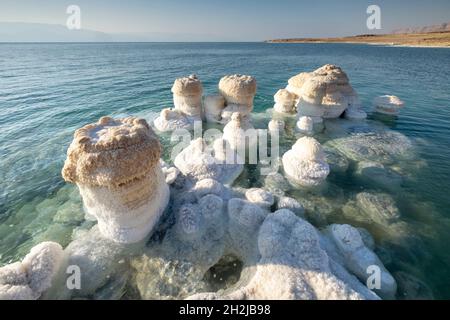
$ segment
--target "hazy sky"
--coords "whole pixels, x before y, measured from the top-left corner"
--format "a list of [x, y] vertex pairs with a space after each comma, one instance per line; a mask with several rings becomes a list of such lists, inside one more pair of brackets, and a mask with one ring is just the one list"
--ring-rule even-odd
[[382, 12], [382, 32], [389, 32], [395, 28], [415, 26], [422, 26], [450, 21], [450, 0], [381, 0], [377, 1], [355, 0], [280, 0], [274, 1], [252, 0], [110, 0], [0, 0], [0, 21], [31, 22], [58, 24], [65, 24], [67, 18], [66, 9], [69, 4], [76, 4], [81, 8], [82, 18], [82, 28], [112, 33], [158, 32], [215, 35], [219, 39], [225, 37], [235, 40], [261, 40], [273, 38], [334, 36], [372, 33], [366, 26], [367, 15], [366, 10], [369, 4], [380, 5]]

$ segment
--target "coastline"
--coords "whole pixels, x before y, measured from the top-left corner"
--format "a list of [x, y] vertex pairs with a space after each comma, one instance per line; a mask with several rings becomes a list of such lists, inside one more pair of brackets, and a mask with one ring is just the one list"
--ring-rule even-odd
[[338, 43], [359, 44], [374, 45], [398, 47], [434, 48], [450, 48], [450, 32], [430, 32], [432, 33], [412, 34], [397, 34], [375, 35], [363, 35], [334, 38], [301, 38], [279, 39], [266, 40], [265, 43]]

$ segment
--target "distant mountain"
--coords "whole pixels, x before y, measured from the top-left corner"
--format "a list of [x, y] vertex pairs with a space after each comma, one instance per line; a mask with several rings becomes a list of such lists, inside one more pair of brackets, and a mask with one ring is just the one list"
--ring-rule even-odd
[[111, 36], [105, 33], [91, 30], [69, 30], [66, 26], [61, 25], [34, 23], [10, 22], [0, 22], [0, 42], [97, 42], [110, 41], [112, 40]]
[[427, 26], [423, 27], [405, 28], [393, 30], [391, 34], [409, 34], [422, 33], [439, 32], [443, 32], [450, 31], [450, 22], [446, 22], [448, 23], [444, 23], [437, 25]]
[[91, 30], [84, 29], [78, 30], [69, 30], [66, 26], [53, 24], [13, 22], [0, 22], [0, 42], [174, 42], [229, 41], [233, 41], [233, 38], [220, 37], [210, 34], [167, 33], [163, 32], [152, 32], [112, 34]]

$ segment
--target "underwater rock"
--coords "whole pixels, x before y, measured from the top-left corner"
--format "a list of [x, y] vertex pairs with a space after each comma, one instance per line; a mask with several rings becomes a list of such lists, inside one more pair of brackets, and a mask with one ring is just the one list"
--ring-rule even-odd
[[282, 196], [293, 187], [290, 184], [282, 174], [278, 173], [272, 173], [267, 175], [264, 179], [264, 188], [269, 191], [273, 194], [277, 196]]
[[62, 173], [64, 180], [77, 184], [80, 191], [86, 211], [97, 218], [100, 232], [107, 238], [118, 242], [129, 243], [138, 242], [147, 236], [157, 222], [169, 201], [169, 189], [160, 165], [161, 146], [158, 139], [145, 120], [131, 117], [115, 120], [109, 117], [103, 117], [96, 123], [87, 125], [75, 132], [74, 139], [67, 152], [67, 158]]
[[[328, 258], [326, 253], [320, 246], [320, 240], [316, 229], [307, 222], [288, 210], [282, 209], [266, 217], [259, 231], [258, 240], [258, 246], [261, 256], [253, 276], [245, 286], [238, 288], [233, 292], [222, 295], [218, 293], [205, 293], [197, 294], [187, 299], [302, 299], [308, 300], [315, 299], [377, 299], [377, 296], [356, 281], [342, 268], [336, 267], [336, 263]], [[340, 269], [336, 273], [347, 281], [343, 281], [333, 273], [332, 269]]]
[[[242, 162], [232, 161], [227, 157], [230, 152], [226, 152], [227, 148], [223, 147], [223, 140], [216, 140], [218, 143], [214, 142], [213, 148], [210, 148], [202, 138], [198, 138], [190, 143], [190, 145], [180, 152], [176, 157], [174, 161], [175, 166], [186, 176], [191, 180], [196, 181], [208, 178], [214, 179], [222, 183], [228, 184], [232, 184], [235, 179], [240, 175], [243, 169], [243, 165]], [[222, 144], [223, 150], [219, 149]]]
[[0, 268], [0, 300], [34, 300], [39, 298], [44, 292], [50, 288], [55, 277], [58, 273], [63, 263], [65, 257], [64, 252], [61, 246], [54, 242], [43, 242], [33, 247], [21, 262], [17, 262]]
[[309, 137], [304, 137], [297, 140], [293, 147], [283, 155], [282, 160], [284, 171], [289, 181], [295, 185], [305, 186], [307, 187], [320, 185], [325, 180], [329, 173], [330, 169], [325, 159], [325, 155], [319, 142], [313, 138]]
[[269, 131], [274, 132], [276, 132], [283, 133], [285, 129], [285, 122], [282, 120], [271, 120], [268, 125], [268, 127]]
[[404, 102], [397, 97], [398, 96], [388, 95], [384, 95], [382, 96], [376, 97], [373, 101], [374, 111], [380, 113], [390, 115], [398, 115], [400, 109], [404, 107]]
[[360, 182], [364, 183], [392, 191], [398, 190], [403, 182], [403, 178], [399, 174], [392, 170], [384, 166], [380, 163], [369, 161], [362, 161], [357, 164], [354, 175]]
[[[193, 123], [192, 119], [187, 118], [186, 116], [179, 111], [168, 108], [164, 108], [161, 112], [159, 117], [155, 119], [153, 123], [156, 129], [161, 132], [173, 131], [179, 129], [184, 129], [189, 130], [193, 128]], [[201, 121], [201, 119], [199, 118], [196, 120]]]
[[296, 98], [297, 98], [295, 94], [292, 93], [285, 89], [281, 89], [277, 91], [277, 92], [274, 96], [274, 103], [275, 101], [274, 109], [276, 112], [281, 113], [291, 114], [296, 112], [294, 111], [296, 111], [294, 107]]
[[413, 143], [405, 136], [398, 132], [373, 128], [375, 130], [368, 132], [357, 132], [346, 137], [329, 140], [326, 144], [338, 150], [346, 156], [346, 157], [355, 161], [375, 161], [384, 164], [390, 164], [398, 160], [411, 158], [413, 151]]
[[327, 235], [333, 240], [336, 246], [344, 258], [345, 267], [354, 274], [365, 284], [372, 273], [368, 271], [370, 267], [374, 266], [378, 267], [381, 273], [380, 276], [380, 285], [378, 289], [373, 290], [382, 297], [388, 299], [394, 299], [397, 288], [396, 280], [392, 276], [386, 269], [383, 264], [375, 254], [365, 246], [360, 233], [357, 229], [349, 225], [340, 225], [334, 224], [329, 226], [326, 230]]
[[191, 76], [176, 79], [172, 87], [171, 91], [173, 94], [173, 100], [175, 109], [188, 116], [194, 116], [200, 118], [202, 113], [202, 94], [203, 90], [202, 85], [200, 81], [196, 75], [189, 75]]
[[346, 172], [348, 172], [347, 171], [349, 167], [349, 162], [347, 158], [341, 153], [335, 149], [330, 147], [324, 144], [323, 149], [325, 154], [325, 158], [330, 167], [330, 171], [333, 172], [342, 174]]
[[359, 106], [353, 106], [349, 107], [345, 110], [344, 115], [345, 118], [351, 120], [362, 120], [367, 118], [367, 113]]
[[223, 129], [223, 135], [222, 139], [228, 143], [232, 150], [236, 150], [239, 151], [242, 157], [245, 155], [244, 150], [254, 148], [258, 141], [257, 132], [249, 120], [242, 116], [240, 113], [236, 112], [231, 116], [231, 121], [227, 123]]
[[222, 112], [225, 107], [225, 98], [221, 95], [209, 95], [204, 97], [203, 101], [204, 111], [205, 118], [207, 122], [216, 123], [221, 123], [222, 118], [221, 116]]
[[287, 209], [291, 211], [301, 218], [305, 219], [305, 209], [302, 204], [301, 204], [296, 200], [294, 198], [288, 197], [280, 197], [277, 202], [276, 205], [276, 209], [279, 210], [283, 209]]
[[274, 198], [272, 194], [260, 188], [250, 188], [245, 194], [246, 197], [248, 201], [261, 207], [265, 209], [270, 209], [270, 208], [274, 203]]
[[240, 105], [247, 107], [249, 113], [253, 108], [253, 100], [256, 93], [257, 86], [255, 78], [251, 76], [235, 74], [236, 75], [227, 75], [221, 78], [218, 87], [219, 93], [225, 98], [227, 105], [233, 104]]
[[314, 122], [313, 118], [305, 116], [301, 116], [296, 124], [296, 127], [301, 133], [309, 135], [310, 134], [313, 132]]
[[393, 198], [389, 194], [381, 193], [361, 192], [356, 195], [356, 202], [360, 209], [368, 215], [372, 221], [381, 225], [388, 225], [399, 221], [400, 217], [400, 213], [397, 207]]
[[416, 277], [403, 271], [395, 272], [394, 276], [397, 281], [398, 285], [398, 295], [400, 299], [409, 300], [434, 300], [434, 297], [432, 291], [423, 281]]

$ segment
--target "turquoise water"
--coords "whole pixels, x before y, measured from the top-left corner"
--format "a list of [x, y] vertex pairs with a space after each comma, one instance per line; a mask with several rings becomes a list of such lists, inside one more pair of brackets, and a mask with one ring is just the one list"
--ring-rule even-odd
[[[327, 63], [340, 65], [347, 73], [353, 86], [360, 95], [365, 109], [374, 122], [380, 122], [414, 140], [418, 151], [417, 159], [425, 164], [418, 170], [409, 172], [411, 177], [399, 192], [393, 192], [403, 217], [414, 226], [410, 232], [416, 241], [411, 241], [407, 247], [383, 246], [383, 234], [375, 234], [381, 258], [391, 272], [404, 271], [413, 274], [429, 287], [435, 298], [450, 298], [450, 251], [447, 244], [450, 240], [450, 123], [450, 49], [388, 47], [342, 44], [191, 43], [167, 43], [123, 44], [0, 44], [0, 265], [14, 261], [26, 254], [32, 245], [43, 240], [56, 240], [65, 246], [69, 242], [73, 231], [84, 227], [81, 202], [76, 189], [64, 183], [60, 174], [66, 150], [75, 129], [104, 115], [120, 116], [130, 114], [152, 119], [159, 110], [172, 105], [171, 86], [175, 78], [194, 73], [202, 80], [206, 93], [213, 93], [220, 78], [228, 73], [240, 73], [254, 75], [259, 82], [254, 111], [261, 112], [272, 107], [274, 93], [285, 86], [290, 77], [302, 71], [311, 71]], [[405, 101], [406, 106], [397, 119], [385, 119], [371, 115], [370, 101], [381, 94], [395, 94]], [[332, 181], [344, 190], [351, 190], [356, 187], [351, 179], [344, 177]], [[329, 222], [345, 220], [331, 217]]]

